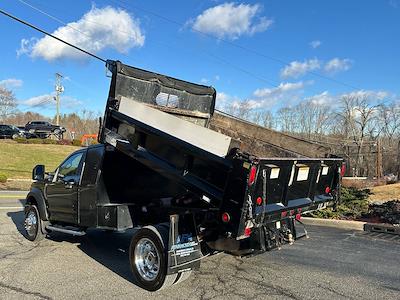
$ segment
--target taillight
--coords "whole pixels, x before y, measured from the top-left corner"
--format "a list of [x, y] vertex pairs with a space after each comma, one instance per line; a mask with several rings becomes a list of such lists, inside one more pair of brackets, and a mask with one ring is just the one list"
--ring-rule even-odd
[[261, 197], [258, 197], [256, 200], [256, 204], [259, 205], [261, 205], [263, 201]]
[[325, 194], [329, 194], [331, 191], [331, 189], [328, 185], [325, 189]]
[[282, 213], [281, 211], [281, 218], [285, 218], [287, 215], [287, 211], [283, 211]]
[[246, 227], [244, 231], [244, 235], [248, 237], [250, 236], [252, 231], [251, 228], [247, 227]]
[[229, 214], [226, 212], [225, 211], [222, 215], [222, 220], [224, 223], [228, 223], [229, 222], [231, 218]]
[[300, 221], [301, 217], [301, 215], [299, 212], [298, 215], [297, 213], [295, 217], [296, 219], [296, 220]]
[[342, 163], [342, 165], [340, 169], [340, 174], [342, 178], [345, 174], [346, 172], [346, 164], [344, 163]]
[[248, 185], [250, 186], [254, 183], [256, 176], [257, 168], [256, 166], [252, 166], [250, 170], [249, 178], [248, 181]]

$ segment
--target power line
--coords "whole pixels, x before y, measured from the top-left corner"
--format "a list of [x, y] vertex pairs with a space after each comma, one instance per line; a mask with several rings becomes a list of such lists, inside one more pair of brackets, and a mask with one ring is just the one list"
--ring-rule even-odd
[[[229, 40], [219, 37], [213, 35], [197, 29], [192, 28], [193, 31], [198, 33], [209, 38], [211, 38], [242, 50], [252, 53], [256, 55], [276, 62], [281, 64], [289, 67], [290, 63], [284, 60], [270, 56], [255, 50], [247, 47], [240, 44], [235, 43]], [[184, 27], [186, 25], [184, 24], [169, 18], [157, 13], [140, 7], [131, 3], [125, 5], [128, 5], [132, 7], [154, 16], [165, 21], [176, 25], [180, 27]], [[310, 74], [323, 79], [337, 83], [337, 84], [345, 86], [355, 90], [360, 90], [361, 88], [355, 86], [323, 75], [313, 71], [306, 71], [306, 73]], [[124, 8], [130, 11], [127, 7], [120, 4], [122, 3], [126, 4], [120, 0], [110, 0], [111, 2]], [[115, 2], [118, 1], [119, 3]]]
[[57, 37], [42, 29], [15, 16], [10, 14], [4, 10], [0, 9], [0, 13], [14, 20], [40, 32], [53, 38], [73, 48], [86, 54], [103, 62], [106, 63], [106, 60], [90, 52], [70, 43], [62, 39]]

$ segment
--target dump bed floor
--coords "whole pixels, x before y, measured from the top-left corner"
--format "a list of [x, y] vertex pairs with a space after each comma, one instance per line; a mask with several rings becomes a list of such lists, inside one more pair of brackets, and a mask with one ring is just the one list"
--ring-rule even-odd
[[164, 132], [179, 139], [202, 149], [220, 157], [225, 157], [228, 153], [231, 146], [231, 139], [230, 137], [204, 127], [199, 126], [187, 121], [143, 104], [122, 96], [118, 111], [123, 114]]

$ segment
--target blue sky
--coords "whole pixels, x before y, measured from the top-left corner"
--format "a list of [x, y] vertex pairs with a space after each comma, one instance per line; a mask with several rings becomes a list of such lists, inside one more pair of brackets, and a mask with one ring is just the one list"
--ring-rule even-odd
[[[254, 108], [276, 110], [283, 106], [292, 105], [308, 99], [326, 105], [337, 105], [340, 95], [351, 93], [361, 93], [381, 101], [399, 101], [400, 89], [399, 83], [400, 73], [400, 0], [375, 0], [295, 1], [283, 0], [234, 2], [214, 1], [139, 1], [117, 0], [77, 1], [4, 0], [0, 4], [1, 8], [48, 31], [56, 33], [61, 37], [93, 52], [106, 59], [118, 59], [127, 64], [195, 82], [214, 86], [219, 93], [217, 105], [225, 107], [247, 99]], [[0, 14], [1, 50], [0, 84], [13, 90], [19, 102], [19, 109], [36, 111], [50, 116], [54, 115], [54, 102], [50, 101], [54, 88], [54, 74], [58, 72], [64, 75], [65, 92], [62, 99], [62, 113], [86, 109], [103, 112], [109, 84], [103, 63], [81, 55], [49, 39], [43, 39], [43, 35]]]

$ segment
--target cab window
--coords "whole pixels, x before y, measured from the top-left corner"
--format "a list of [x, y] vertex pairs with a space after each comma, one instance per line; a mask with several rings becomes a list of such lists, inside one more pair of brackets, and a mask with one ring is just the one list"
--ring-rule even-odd
[[59, 167], [58, 174], [62, 175], [64, 177], [74, 176], [79, 175], [80, 163], [82, 159], [83, 153], [84, 152], [80, 152], [75, 154], [70, 157]]

